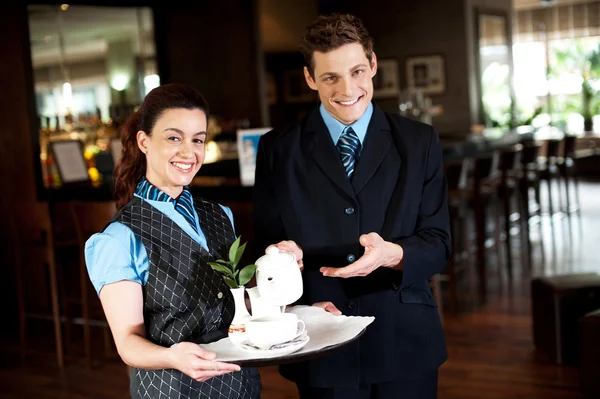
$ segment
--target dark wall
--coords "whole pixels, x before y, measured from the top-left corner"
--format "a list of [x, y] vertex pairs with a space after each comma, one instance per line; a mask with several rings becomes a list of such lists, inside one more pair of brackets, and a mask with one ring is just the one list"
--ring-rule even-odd
[[303, 117], [319, 104], [318, 94], [315, 92], [310, 100], [298, 102], [290, 102], [286, 101], [286, 90], [288, 90], [286, 82], [286, 74], [291, 73], [298, 74], [297, 76], [302, 76], [300, 84], [305, 85], [303, 75], [304, 59], [299, 51], [288, 53], [277, 53], [265, 54], [265, 69], [273, 78], [275, 82], [276, 96], [276, 102], [269, 107], [270, 112], [271, 126], [276, 128], [284, 126]]
[[[372, 0], [367, 2], [356, 0], [321, 0], [321, 13], [348, 12], [360, 17], [374, 40], [374, 50], [379, 59], [392, 58], [398, 59], [401, 89], [406, 87], [405, 61], [407, 57], [414, 56], [440, 54], [445, 57], [446, 79], [446, 90], [444, 94], [432, 96], [433, 103], [443, 106], [443, 115], [433, 118], [433, 125], [442, 134], [458, 134], [463, 135], [469, 132], [471, 121], [470, 115], [466, 28], [465, 17], [465, 0], [428, 0], [424, 1], [406, 0]], [[396, 100], [378, 100], [378, 104], [387, 111], [398, 112]]]
[[190, 84], [198, 88], [206, 97], [213, 113], [227, 117], [250, 120], [252, 126], [262, 125], [259, 93], [257, 47], [260, 36], [256, 34], [258, 11], [255, 0], [221, 0], [204, 2], [170, 2], [159, 7], [155, 16], [157, 35], [157, 51], [160, 55], [159, 60], [159, 71], [164, 81]]

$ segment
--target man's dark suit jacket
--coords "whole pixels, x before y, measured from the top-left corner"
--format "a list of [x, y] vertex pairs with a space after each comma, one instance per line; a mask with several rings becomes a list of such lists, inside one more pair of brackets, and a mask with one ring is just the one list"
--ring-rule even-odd
[[[317, 107], [304, 119], [284, 129], [271, 131], [260, 139], [257, 158], [254, 205], [255, 238], [260, 252], [269, 244], [291, 239], [301, 246], [304, 253], [304, 291], [302, 302], [309, 305], [321, 301], [331, 301], [344, 315], [375, 316], [375, 321], [366, 330], [365, 334], [349, 347], [328, 356], [302, 363], [282, 367], [281, 372], [288, 379], [315, 387], [350, 387], [414, 376], [436, 369], [445, 361], [447, 355], [440, 319], [427, 281], [446, 266], [451, 250], [446, 184], [438, 135], [430, 126], [388, 113], [375, 106], [361, 153], [351, 181], [347, 178], [334, 144]], [[404, 272], [381, 267], [368, 276], [345, 279], [325, 277], [318, 271], [321, 266], [343, 267], [364, 254], [359, 241], [359, 235], [377, 231], [385, 240], [399, 244], [404, 250]]]

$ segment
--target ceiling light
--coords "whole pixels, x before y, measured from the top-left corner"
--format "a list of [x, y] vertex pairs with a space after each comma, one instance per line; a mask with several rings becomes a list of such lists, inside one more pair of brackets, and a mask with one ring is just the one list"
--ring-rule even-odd
[[118, 91], [122, 91], [126, 89], [129, 83], [130, 79], [128, 75], [123, 73], [116, 73], [111, 77], [110, 82], [110, 86], [114, 89]]
[[69, 7], [69, 4], [63, 4], [60, 6], [62, 11], [66, 11]]
[[68, 81], [63, 84], [63, 98], [67, 109], [71, 108], [73, 104], [72, 89], [71, 85]]

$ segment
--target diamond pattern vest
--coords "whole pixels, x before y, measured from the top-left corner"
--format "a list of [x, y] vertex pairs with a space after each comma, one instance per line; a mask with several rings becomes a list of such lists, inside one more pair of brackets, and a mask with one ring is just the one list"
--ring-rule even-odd
[[[215, 341], [227, 336], [227, 329], [234, 316], [234, 302], [229, 288], [224, 282], [220, 274], [214, 271], [206, 262], [221, 258], [226, 259], [230, 245], [235, 239], [230, 220], [218, 204], [200, 198], [194, 201], [202, 230], [206, 236], [209, 253], [168, 217], [140, 198], [135, 197], [112, 219], [126, 225], [144, 245], [147, 252], [149, 264], [149, 278], [144, 290], [144, 316], [147, 338], [155, 344], [167, 347], [180, 342], [206, 343]], [[219, 399], [254, 399], [260, 397], [260, 379], [256, 369], [245, 368], [240, 371], [212, 378], [205, 382], [198, 382], [175, 369], [147, 370], [133, 368], [131, 374], [131, 396], [135, 399], [198, 399], [202, 398]]]

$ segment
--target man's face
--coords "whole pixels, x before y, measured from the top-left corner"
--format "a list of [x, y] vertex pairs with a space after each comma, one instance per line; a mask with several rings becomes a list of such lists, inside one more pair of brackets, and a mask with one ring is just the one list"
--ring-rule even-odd
[[374, 52], [370, 64], [367, 58], [363, 46], [358, 43], [350, 43], [329, 52], [313, 52], [314, 80], [310, 75], [306, 66], [304, 70], [305, 78], [311, 89], [317, 90], [321, 101], [325, 108], [332, 116], [343, 124], [350, 125], [360, 118], [364, 113], [373, 96], [373, 87], [372, 78], [376, 74], [377, 62]]

